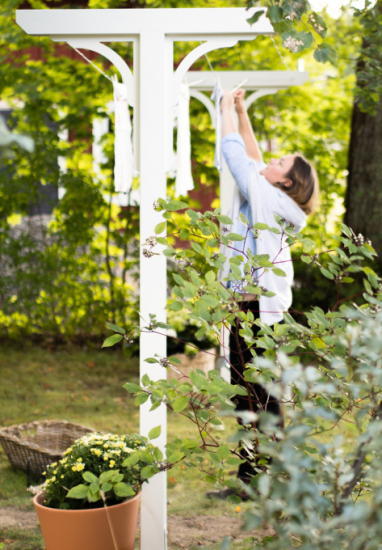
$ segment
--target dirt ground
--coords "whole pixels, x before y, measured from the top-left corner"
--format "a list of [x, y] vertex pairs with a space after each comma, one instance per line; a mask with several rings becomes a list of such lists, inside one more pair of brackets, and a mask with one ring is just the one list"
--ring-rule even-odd
[[[197, 546], [206, 546], [221, 541], [224, 537], [228, 536], [232, 537], [233, 541], [239, 542], [251, 536], [258, 537], [264, 536], [269, 533], [261, 531], [241, 531], [242, 522], [240, 518], [233, 518], [229, 516], [214, 516], [196, 515], [191, 517], [177, 516], [168, 516], [168, 536], [169, 546], [173, 548], [187, 549]], [[36, 515], [34, 511], [24, 511], [11, 507], [0, 508], [0, 530], [9, 528], [26, 529], [35, 529], [38, 524]]]

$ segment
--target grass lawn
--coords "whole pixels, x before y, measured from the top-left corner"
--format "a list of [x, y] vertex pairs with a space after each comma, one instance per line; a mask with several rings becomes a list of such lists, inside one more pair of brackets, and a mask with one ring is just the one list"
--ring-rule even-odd
[[[121, 386], [127, 381], [138, 382], [138, 358], [126, 359], [121, 351], [109, 350], [89, 350], [65, 349], [54, 351], [27, 346], [23, 347], [12, 346], [0, 349], [0, 427], [36, 420], [61, 419], [75, 422], [103, 431], [118, 433], [139, 432], [139, 413], [132, 400]], [[239, 512], [235, 511], [236, 505], [225, 502], [207, 500], [205, 493], [211, 487], [200, 479], [200, 472], [181, 465], [168, 472], [168, 505], [170, 540], [169, 548], [200, 548], [205, 546], [211, 549], [221, 548], [217, 541], [221, 539], [228, 525], [240, 527], [240, 520], [249, 504], [243, 503]], [[20, 528], [17, 523], [11, 527], [1, 528], [1, 517], [16, 510], [22, 518], [32, 517], [33, 508], [31, 496], [27, 489], [26, 475], [21, 471], [12, 470], [4, 453], [0, 447], [0, 542], [5, 542], [5, 550], [41, 550], [45, 547], [39, 528]], [[192, 436], [193, 428], [178, 416], [168, 414], [168, 439]], [[242, 549], [252, 547], [254, 542], [250, 535], [240, 535], [231, 547]], [[235, 425], [225, 421], [228, 431]], [[248, 542], [241, 542], [247, 536]]]

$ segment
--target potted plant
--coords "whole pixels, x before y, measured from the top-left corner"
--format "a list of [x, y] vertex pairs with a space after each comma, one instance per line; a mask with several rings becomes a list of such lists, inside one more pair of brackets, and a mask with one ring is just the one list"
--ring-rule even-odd
[[[34, 505], [38, 516], [47, 550], [83, 550], [87, 548], [94, 550], [133, 550], [135, 538], [141, 484], [145, 479], [145, 470], [148, 464], [155, 463], [161, 456], [160, 450], [148, 443], [147, 439], [136, 434], [123, 436], [110, 434], [91, 433], [80, 438], [64, 453], [64, 457], [57, 463], [50, 464], [45, 473], [44, 491], [34, 497]], [[134, 456], [134, 464], [126, 464], [127, 458]]]

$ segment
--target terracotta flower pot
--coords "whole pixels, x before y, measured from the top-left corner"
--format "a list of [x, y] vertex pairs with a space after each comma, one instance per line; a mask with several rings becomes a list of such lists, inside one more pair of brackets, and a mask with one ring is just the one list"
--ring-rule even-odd
[[137, 521], [140, 493], [130, 500], [123, 503], [109, 507], [90, 510], [59, 510], [43, 506], [44, 496], [42, 492], [33, 499], [47, 550], [133, 550], [137, 525]]

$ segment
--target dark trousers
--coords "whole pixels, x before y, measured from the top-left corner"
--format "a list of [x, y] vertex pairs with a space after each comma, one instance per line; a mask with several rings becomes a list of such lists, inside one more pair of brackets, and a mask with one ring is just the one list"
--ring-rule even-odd
[[[266, 391], [260, 384], [245, 383], [241, 376], [244, 371], [244, 366], [251, 362], [253, 356], [251, 352], [248, 348], [244, 338], [239, 335], [240, 325], [240, 320], [236, 317], [236, 327], [232, 327], [230, 337], [229, 345], [230, 349], [230, 361], [232, 365], [231, 372], [231, 383], [242, 386], [246, 389], [249, 388], [250, 392], [252, 407], [254, 412], [261, 410], [277, 415], [279, 418], [278, 424], [283, 427], [283, 416], [280, 404], [276, 398], [266, 392]], [[241, 305], [241, 310], [246, 312], [251, 311], [257, 320], [259, 317], [259, 301], [244, 301], [240, 303]], [[238, 477], [246, 480], [256, 473], [250, 463], [246, 462], [239, 466]], [[235, 395], [236, 411], [251, 410], [248, 396]], [[261, 356], [263, 352], [261, 348], [255, 348], [257, 356]], [[260, 328], [253, 327], [253, 332], [255, 337]], [[244, 449], [241, 453], [244, 456], [249, 456]], [[237, 420], [242, 424], [241, 418]], [[260, 430], [262, 428], [257, 426]]]

